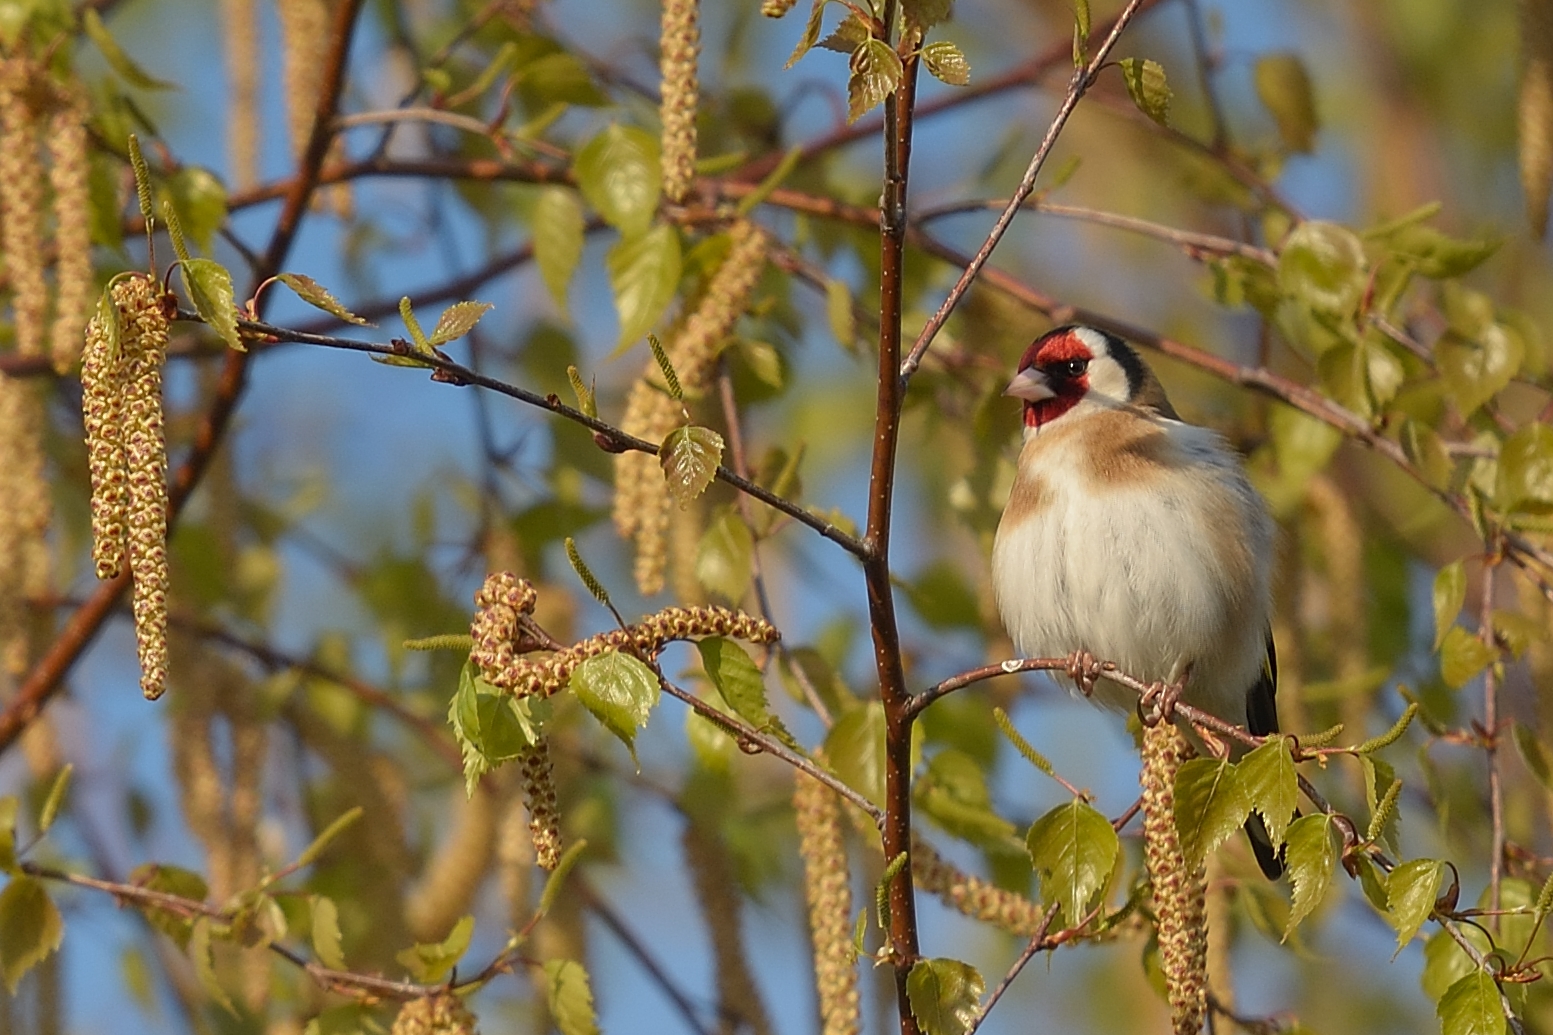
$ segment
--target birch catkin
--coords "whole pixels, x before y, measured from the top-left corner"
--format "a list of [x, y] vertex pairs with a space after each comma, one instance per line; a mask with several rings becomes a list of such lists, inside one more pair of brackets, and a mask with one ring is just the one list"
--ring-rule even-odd
[[83, 365], [83, 421], [86, 428], [92, 491], [93, 552], [98, 578], [116, 578], [127, 559], [133, 579], [133, 607], [143, 694], [154, 700], [165, 690], [167, 667], [167, 462], [161, 391], [162, 374], [170, 326], [159, 283], [137, 274], [118, 280], [110, 290], [114, 312], [98, 312], [88, 324]]
[[48, 291], [44, 275], [42, 164], [39, 160], [39, 116], [37, 103], [40, 69], [29, 56], [19, 55], [0, 60], [0, 245], [4, 252], [6, 273], [12, 296], [13, 325], [18, 353], [27, 357], [42, 351]]
[[677, 204], [685, 201], [694, 180], [697, 145], [698, 78], [697, 61], [700, 49], [699, 0], [664, 0], [661, 21], [660, 57], [662, 82], [661, 101], [663, 193], [668, 200]]
[[1173, 1035], [1198, 1035], [1206, 1017], [1207, 980], [1206, 877], [1201, 865], [1189, 872], [1182, 851], [1174, 813], [1174, 786], [1177, 771], [1193, 750], [1174, 723], [1162, 722], [1144, 729], [1142, 771], [1145, 859], [1153, 888], [1160, 957], [1172, 1017]]
[[55, 313], [50, 333], [50, 357], [55, 370], [63, 375], [80, 357], [93, 287], [93, 277], [90, 234], [89, 155], [87, 123], [89, 112], [84, 91], [78, 86], [64, 87], [49, 117], [46, 138], [51, 161], [49, 172], [55, 222]]

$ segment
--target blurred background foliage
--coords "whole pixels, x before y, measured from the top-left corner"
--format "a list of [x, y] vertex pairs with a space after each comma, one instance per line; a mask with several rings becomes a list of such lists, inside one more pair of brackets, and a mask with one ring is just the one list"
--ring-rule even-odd
[[[1284, 730], [1310, 734], [1343, 722], [1343, 745], [1382, 733], [1416, 700], [1419, 719], [1374, 761], [1337, 758], [1305, 773], [1363, 827], [1394, 772], [1402, 781], [1392, 857], [1450, 860], [1462, 903], [1531, 906], [1553, 869], [1553, 660], [1547, 543], [1553, 492], [1546, 203], [1553, 21], [1542, 1], [1159, 0], [1146, 5], [1115, 53], [1158, 61], [1171, 88], [1168, 125], [1140, 113], [1115, 69], [1103, 74], [1059, 139], [1036, 196], [909, 386], [892, 552], [911, 688], [1013, 655], [991, 605], [986, 560], [1017, 455], [1018, 410], [999, 393], [1026, 342], [1073, 313], [1131, 329], [1186, 419], [1218, 428], [1240, 448], [1280, 520], [1277, 640]], [[21, 795], [19, 845], [62, 764], [76, 767], [69, 801], [32, 860], [225, 905], [243, 898], [350, 808], [363, 815], [250, 920], [306, 956], [319, 895], [336, 905], [340, 956], [353, 973], [404, 976], [403, 949], [438, 944], [475, 916], [467, 978], [531, 920], [540, 888], [516, 773], [498, 768], [468, 797], [447, 716], [463, 657], [405, 650], [404, 640], [468, 630], [473, 593], [488, 570], [518, 571], [539, 588], [538, 623], [564, 644], [614, 625], [573, 574], [561, 543], [571, 536], [628, 621], [674, 601], [766, 608], [785, 638], [768, 680], [772, 709], [852, 787], [879, 799], [876, 686], [859, 567], [831, 542], [718, 484], [669, 520], [664, 591], [642, 596], [633, 546], [611, 528], [615, 468], [587, 431], [506, 399], [338, 351], [256, 343], [236, 421], [173, 535], [172, 687], [160, 705], [142, 703], [124, 615], [95, 634], [53, 702], [0, 757], [5, 790]], [[769, 258], [689, 414], [737, 445], [754, 480], [853, 531], [865, 512], [878, 324], [880, 145], [872, 114], [848, 127], [845, 57], [818, 48], [784, 71], [807, 10], [772, 21], [750, 0], [702, 10], [698, 182], [682, 205], [658, 200], [658, 5], [634, 0], [403, 0], [362, 5], [325, 179], [284, 267], [313, 277], [392, 338], [402, 295], [429, 326], [445, 303], [478, 298], [496, 309], [447, 352], [490, 376], [571, 402], [567, 366], [596, 388], [600, 418], [618, 425], [649, 360], [645, 329], [672, 344], [727, 252], [734, 209], [795, 145], [807, 149], [749, 214], [770, 236]], [[547, 960], [583, 961], [604, 1030], [800, 1032], [817, 1027], [789, 766], [739, 746], [670, 699], [656, 709], [632, 756], [569, 699], [558, 698], [548, 729], [565, 837], [588, 847], [515, 968], [469, 998], [486, 1031], [547, 1029]], [[136, 131], [196, 247], [226, 263], [244, 300], [308, 128], [333, 30], [334, 0], [56, 2], [0, 3], [5, 55], [89, 91], [92, 260], [97, 280], [146, 265], [122, 143]], [[1070, 75], [1074, 9], [1066, 0], [962, 0], [935, 31], [969, 59], [968, 88], [922, 77], [912, 165], [904, 321], [909, 342], [977, 246], [1041, 138]], [[222, 941], [203, 967], [185, 953], [192, 929], [116, 908], [103, 892], [49, 886], [65, 920], [64, 943], [0, 1002], [0, 1031], [384, 1031], [394, 1004], [352, 1005], [276, 955]], [[1313, 916], [1284, 941], [1290, 888], [1263, 882], [1237, 837], [1210, 864], [1211, 975], [1223, 1006], [1259, 1029], [1381, 1033], [1432, 1029], [1437, 1001], [1472, 965], [1433, 924], [1406, 945], [1340, 869]], [[993, 725], [994, 705], [1109, 817], [1135, 799], [1136, 754], [1122, 720], [1069, 701], [1042, 677], [1005, 677], [946, 697], [922, 714], [916, 803], [922, 834], [960, 869], [1039, 900], [1022, 832], [1068, 794], [1023, 762]], [[48, 585], [26, 587], [27, 658], [6, 676], [15, 688], [92, 590], [78, 381], [27, 355], [12, 320], [0, 368], [38, 407], [52, 513]], [[1153, 1031], [1167, 1023], [1145, 930], [1126, 926], [1104, 939], [1060, 949], [1017, 981], [984, 1030]], [[172, 465], [190, 455], [227, 359], [212, 333], [177, 324], [166, 381]], [[925, 954], [969, 961], [993, 985], [1024, 942], [920, 895]], [[1529, 975], [1547, 976], [1541, 913], [1478, 921]], [[884, 862], [866, 822], [849, 838], [856, 909], [867, 907]], [[888, 970], [862, 964], [866, 1029], [896, 1028]], [[1553, 1030], [1546, 980], [1504, 985], [1528, 1032]], [[345, 327], [272, 287], [271, 323], [334, 335]], [[664, 674], [710, 698], [697, 652], [673, 649]], [[1139, 866], [1138, 835], [1124, 831], [1126, 860], [1106, 899], [1119, 907]], [[664, 227], [626, 290], [618, 249]], [[630, 145], [582, 160], [612, 132]], [[5, 255], [14, 317], [19, 259]], [[1121, 5], [1095, 3], [1097, 28]]]

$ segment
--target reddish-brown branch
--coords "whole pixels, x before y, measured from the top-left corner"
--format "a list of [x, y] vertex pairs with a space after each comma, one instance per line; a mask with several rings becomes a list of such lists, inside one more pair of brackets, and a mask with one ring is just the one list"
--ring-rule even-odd
[[[329, 128], [343, 86], [350, 45], [362, 0], [349, 0], [338, 7], [312, 135], [302, 158], [300, 174], [291, 182], [285, 206], [255, 274], [255, 284], [278, 272], [294, 240], [317, 183], [318, 174], [330, 141]], [[63, 681], [66, 673], [93, 639], [130, 583], [127, 571], [118, 578], [105, 583], [73, 615], [0, 713], [0, 752], [4, 752], [38, 714]], [[245, 386], [249, 354], [230, 352], [212, 401], [194, 437], [193, 449], [172, 480], [169, 503], [170, 530], [212, 460]]]

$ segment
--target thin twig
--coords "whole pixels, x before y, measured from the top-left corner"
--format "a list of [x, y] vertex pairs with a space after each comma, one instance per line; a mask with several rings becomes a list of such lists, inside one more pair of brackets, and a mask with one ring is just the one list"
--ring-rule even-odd
[[1039, 926], [1015, 961], [981, 1007], [967, 1030], [967, 1035], [975, 1035], [994, 1007], [1033, 957], [1046, 946], [1046, 937], [1059, 909], [1059, 903], [1053, 902], [1045, 911]]
[[1122, 32], [1137, 13], [1142, 0], [1130, 0], [1089, 62], [1074, 72], [1065, 96], [1015, 191], [984, 242], [968, 264], [944, 301], [922, 329], [899, 371], [901, 380], [908, 380], [918, 367], [932, 341], [976, 279], [1034, 187], [1037, 178], [1053, 146], [1079, 101], [1093, 83]]

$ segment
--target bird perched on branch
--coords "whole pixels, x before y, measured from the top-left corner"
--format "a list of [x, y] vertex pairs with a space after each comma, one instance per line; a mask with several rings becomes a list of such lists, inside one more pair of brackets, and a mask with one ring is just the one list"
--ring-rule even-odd
[[[1000, 615], [1017, 649], [1026, 657], [1091, 656], [1155, 687], [1165, 716], [1179, 700], [1260, 735], [1277, 732], [1276, 667], [1270, 628], [1274, 525], [1235, 453], [1216, 432], [1181, 422], [1153, 373], [1130, 346], [1112, 334], [1087, 326], [1062, 326], [1038, 338], [1026, 349], [1006, 394], [1023, 400], [1023, 443], [1013, 487], [995, 538], [992, 560], [993, 587]], [[1105, 706], [1128, 710], [1138, 705], [1139, 695], [1112, 682], [1087, 680], [1077, 663], [1068, 677]], [[1257, 816], [1247, 826], [1260, 865], [1270, 878], [1280, 875], [1283, 863]]]

